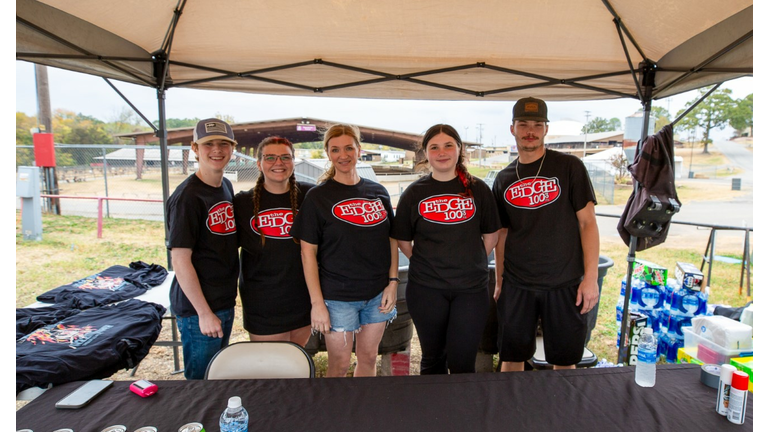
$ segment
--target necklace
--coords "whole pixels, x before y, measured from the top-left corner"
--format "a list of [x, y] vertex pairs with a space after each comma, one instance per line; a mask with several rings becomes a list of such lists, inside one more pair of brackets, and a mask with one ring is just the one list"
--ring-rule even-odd
[[[542, 168], [544, 160], [546, 156], [546, 149], [545, 152], [543, 156], [539, 167], [534, 179], [535, 180], [537, 179], [540, 172]], [[518, 156], [517, 162], [515, 166], [516, 170], [516, 174], [518, 178], [518, 180], [521, 180], [518, 169], [519, 164], [520, 164], [519, 158]]]

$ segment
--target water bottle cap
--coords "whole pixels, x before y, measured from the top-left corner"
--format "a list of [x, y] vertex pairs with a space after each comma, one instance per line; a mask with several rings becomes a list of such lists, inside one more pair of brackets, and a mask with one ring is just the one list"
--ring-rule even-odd
[[239, 396], [235, 396], [228, 399], [228, 408], [238, 408], [242, 406], [241, 398]]

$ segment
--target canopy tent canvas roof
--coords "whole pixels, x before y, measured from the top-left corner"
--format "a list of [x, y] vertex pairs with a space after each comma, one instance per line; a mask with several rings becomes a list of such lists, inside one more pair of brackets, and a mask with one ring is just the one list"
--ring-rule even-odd
[[[369, 0], [322, 2], [299, 0], [279, 3], [247, 0], [215, 1], [157, 0], [106, 1], [102, 0], [17, 0], [16, 58], [153, 87], [183, 87], [273, 94], [406, 99], [513, 100], [533, 94], [546, 100], [590, 100], [639, 96], [631, 71], [645, 59], [655, 65], [656, 75], [651, 97], [658, 98], [752, 74], [752, 0], [605, 0], [568, 0], [540, 2], [501, 0], [464, 1], [452, 0]], [[161, 80], [164, 59], [170, 61], [166, 81]]]
[[[560, 0], [538, 1], [504, 0], [337, 0], [326, 2], [303, 0], [276, 2], [245, 0], [214, 1], [196, 0], [16, 0], [16, 58], [42, 64], [158, 88], [161, 148], [166, 148], [164, 93], [167, 88], [182, 87], [282, 95], [449, 100], [514, 100], [531, 95], [550, 101], [634, 98], [643, 103], [647, 127], [651, 100], [753, 74], [753, 0]], [[168, 197], [167, 171], [163, 162], [163, 199]], [[627, 261], [634, 261], [634, 244]]]

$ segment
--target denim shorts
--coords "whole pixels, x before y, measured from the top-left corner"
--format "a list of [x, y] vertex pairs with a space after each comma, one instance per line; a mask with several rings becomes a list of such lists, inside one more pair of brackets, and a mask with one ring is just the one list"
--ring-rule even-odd
[[390, 313], [381, 313], [379, 309], [383, 295], [383, 291], [375, 297], [366, 301], [345, 301], [325, 300], [325, 304], [329, 312], [331, 324], [331, 331], [336, 332], [357, 332], [364, 325], [394, 320], [397, 315], [396, 306]]

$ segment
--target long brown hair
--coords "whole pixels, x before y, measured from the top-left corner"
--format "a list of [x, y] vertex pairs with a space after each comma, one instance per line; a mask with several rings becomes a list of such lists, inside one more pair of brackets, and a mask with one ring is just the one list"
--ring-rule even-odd
[[[361, 148], [361, 137], [359, 129], [357, 126], [346, 124], [334, 124], [327, 129], [324, 134], [324, 149], [329, 157], [329, 141], [334, 138], [346, 135], [352, 137], [359, 151]], [[329, 169], [318, 178], [318, 183], [331, 179], [335, 176], [335, 168], [332, 163]]]
[[[457, 131], [452, 126], [445, 124], [436, 124], [428, 129], [424, 135], [420, 144], [420, 148], [426, 157], [427, 150], [427, 146], [430, 140], [438, 134], [443, 133], [454, 139], [459, 147], [459, 153], [456, 166], [456, 174], [465, 189], [464, 195], [469, 197], [473, 196], [470, 186], [475, 182], [475, 177], [470, 174], [464, 164], [465, 152], [465, 147]], [[428, 163], [426, 158], [418, 163], [415, 168], [425, 167]]]
[[[258, 144], [256, 151], [257, 158], [261, 161], [263, 154], [263, 150], [265, 146], [275, 144], [284, 145], [288, 147], [293, 157], [295, 154], [293, 143], [284, 138], [277, 136], [272, 136], [264, 139]], [[264, 188], [265, 177], [261, 169], [253, 191], [253, 211], [254, 215], [258, 220], [258, 216], [260, 209], [260, 202], [261, 194]], [[289, 187], [291, 208], [294, 218], [298, 210], [298, 195], [300, 191], [296, 181], [294, 171], [289, 178]], [[254, 226], [261, 238], [261, 245], [264, 246], [265, 242], [265, 237], [261, 231], [257, 219]]]

